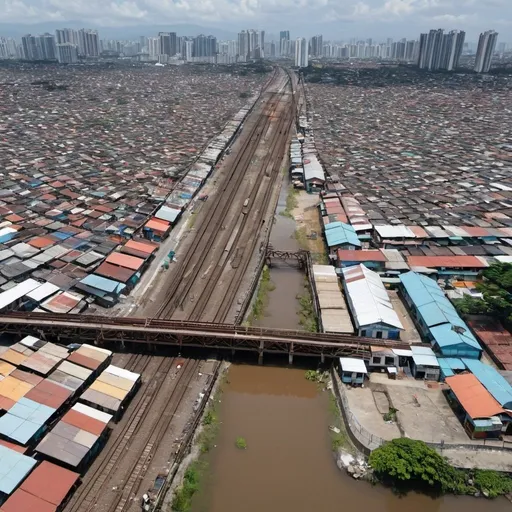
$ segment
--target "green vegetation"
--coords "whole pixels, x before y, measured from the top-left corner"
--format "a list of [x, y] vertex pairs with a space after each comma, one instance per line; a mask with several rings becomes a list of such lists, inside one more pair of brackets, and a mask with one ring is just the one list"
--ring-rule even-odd
[[260, 319], [263, 315], [268, 304], [268, 294], [275, 289], [275, 287], [270, 278], [270, 269], [265, 265], [263, 269], [255, 300], [254, 300], [252, 308], [247, 320], [248, 326], [252, 325], [254, 321]]
[[396, 408], [390, 407], [387, 413], [386, 412], [383, 416], [384, 421], [391, 421], [396, 422], [397, 420], [396, 413], [398, 412]]
[[297, 197], [300, 192], [291, 185], [288, 190], [286, 201], [286, 206], [284, 210], [279, 214], [292, 219], [294, 218], [292, 213], [294, 209], [298, 207], [298, 201]]
[[235, 446], [239, 449], [247, 449], [247, 443], [244, 437], [238, 437], [235, 442]]
[[189, 218], [187, 222], [187, 229], [192, 229], [194, 226], [197, 219], [197, 214], [195, 213], [191, 213]]
[[300, 249], [306, 250], [310, 249], [307, 240], [307, 232], [305, 227], [301, 227], [301, 228], [296, 229], [294, 233], [294, 238], [296, 239]]
[[406, 438], [400, 438], [387, 443], [371, 453], [369, 461], [374, 471], [375, 476], [383, 483], [392, 486], [400, 492], [406, 492], [410, 490], [421, 491], [439, 495], [447, 493], [473, 495], [480, 492], [489, 497], [495, 497], [512, 491], [512, 479], [505, 475], [494, 471], [485, 471], [477, 470], [473, 472], [456, 469], [449, 464], [447, 460], [423, 442]]
[[300, 309], [298, 313], [300, 318], [299, 323], [305, 331], [310, 332], [318, 332], [318, 322], [316, 317], [312, 295], [308, 280], [305, 278], [304, 290], [304, 294], [296, 296], [298, 301], [299, 301]]
[[305, 376], [306, 380], [314, 382], [322, 382], [323, 380], [323, 373], [318, 370], [308, 370], [305, 372]]
[[176, 491], [172, 502], [171, 509], [176, 512], [187, 512], [190, 510], [193, 496], [199, 489], [201, 476], [206, 468], [206, 462], [197, 460], [190, 464], [185, 473], [183, 483]]
[[460, 314], [485, 314], [493, 316], [501, 320], [510, 325], [512, 322], [512, 264], [506, 263], [496, 263], [485, 269], [481, 274], [486, 280], [481, 283], [477, 283], [475, 288], [483, 294], [483, 299], [474, 298], [467, 296], [462, 299], [455, 301], [455, 306]]

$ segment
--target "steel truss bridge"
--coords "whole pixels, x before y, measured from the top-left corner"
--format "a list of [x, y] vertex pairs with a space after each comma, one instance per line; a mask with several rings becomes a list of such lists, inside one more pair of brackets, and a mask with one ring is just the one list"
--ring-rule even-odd
[[250, 351], [257, 353], [261, 364], [264, 354], [287, 354], [292, 364], [294, 355], [319, 357], [321, 360], [343, 356], [369, 356], [370, 346], [376, 346], [394, 348], [408, 348], [406, 344], [395, 341], [361, 337], [350, 335], [307, 333], [308, 332], [237, 326], [229, 324], [221, 324], [123, 317], [110, 317], [87, 315], [10, 312], [0, 314], [0, 331], [17, 335], [33, 335], [43, 339], [67, 343], [82, 342], [115, 348], [141, 346], [146, 346], [148, 350], [153, 350], [157, 346], [175, 347], [180, 352], [186, 352], [186, 348], [215, 350]]

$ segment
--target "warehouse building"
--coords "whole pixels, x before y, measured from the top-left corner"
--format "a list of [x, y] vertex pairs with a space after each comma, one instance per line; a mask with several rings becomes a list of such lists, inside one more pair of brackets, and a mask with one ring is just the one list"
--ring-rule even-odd
[[400, 291], [409, 309], [419, 331], [426, 341], [430, 342], [435, 352], [442, 356], [449, 357], [463, 357], [479, 359], [482, 352], [481, 347], [442, 290], [435, 281], [423, 275], [413, 272], [400, 275]]
[[357, 266], [342, 269], [343, 275], [343, 288], [359, 336], [387, 339], [399, 339], [403, 326], [392, 305], [391, 301], [379, 275], [361, 264]]

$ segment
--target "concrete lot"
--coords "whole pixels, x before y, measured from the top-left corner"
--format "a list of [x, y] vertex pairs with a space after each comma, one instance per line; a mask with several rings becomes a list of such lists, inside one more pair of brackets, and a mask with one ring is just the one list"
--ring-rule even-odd
[[[346, 389], [351, 410], [361, 425], [371, 433], [387, 440], [404, 436], [429, 442], [464, 443], [471, 442], [458, 419], [453, 413], [444, 396], [440, 385], [436, 383], [428, 384], [434, 388], [427, 387], [424, 382], [410, 379], [390, 381], [382, 374], [373, 373], [371, 377], [370, 385], [363, 388]], [[383, 418], [387, 408], [386, 396], [389, 404], [397, 410], [397, 423], [386, 423]]]
[[395, 290], [388, 290], [388, 294], [392, 303], [393, 307], [404, 327], [404, 331], [401, 332], [400, 337], [402, 341], [412, 344], [421, 342], [421, 338], [407, 309]]

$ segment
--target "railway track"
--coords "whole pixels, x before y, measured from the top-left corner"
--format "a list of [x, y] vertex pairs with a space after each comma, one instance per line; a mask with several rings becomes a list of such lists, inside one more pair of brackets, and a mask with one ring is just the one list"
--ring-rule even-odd
[[[232, 260], [235, 251], [240, 251], [239, 240], [245, 234], [246, 240], [254, 240], [261, 227], [272, 191], [272, 187], [277, 177], [281, 160], [278, 156], [288, 135], [288, 129], [284, 129], [291, 119], [286, 95], [291, 93], [289, 78], [281, 74], [272, 86], [279, 88], [279, 92], [269, 92], [262, 115], [252, 127], [247, 143], [237, 157], [224, 179], [219, 198], [204, 214], [205, 219], [185, 254], [180, 255], [181, 263], [173, 273], [173, 279], [166, 298], [153, 318], [169, 318], [173, 316], [185, 316], [191, 320], [197, 320], [206, 316], [204, 310], [213, 293], [219, 291], [217, 286], [228, 261]], [[267, 136], [275, 138], [255, 177], [252, 186], [247, 186], [246, 170], [250, 165], [262, 141]], [[226, 293], [217, 311], [209, 315], [214, 321], [223, 321], [226, 315], [227, 303], [232, 301], [236, 292], [229, 283], [223, 289]], [[231, 211], [231, 219], [226, 219], [236, 200], [240, 201], [247, 197], [251, 199], [246, 206], [248, 214], [244, 215], [239, 207], [238, 213]], [[195, 287], [201, 289], [197, 300], [190, 293]], [[246, 264], [247, 252], [246, 248], [242, 248], [242, 263]], [[247, 226], [249, 217], [252, 222], [248, 233]], [[206, 284], [201, 285], [202, 279], [207, 278]], [[261, 185], [266, 180], [266, 188]], [[190, 308], [189, 301], [194, 303]], [[260, 189], [265, 191], [259, 194]], [[250, 214], [256, 212], [255, 216]]]

